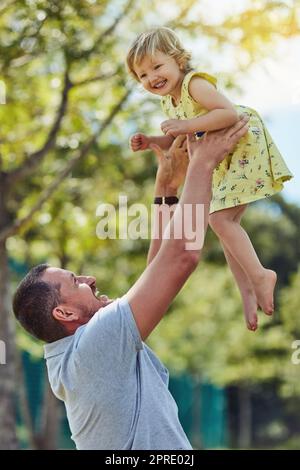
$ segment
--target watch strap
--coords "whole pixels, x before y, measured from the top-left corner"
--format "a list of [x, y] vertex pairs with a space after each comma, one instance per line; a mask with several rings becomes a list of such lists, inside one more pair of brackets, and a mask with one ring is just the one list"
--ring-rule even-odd
[[179, 201], [178, 197], [174, 196], [164, 196], [160, 197], [155, 197], [154, 200], [154, 204], [160, 204], [158, 205], [165, 204], [170, 205], [177, 204]]

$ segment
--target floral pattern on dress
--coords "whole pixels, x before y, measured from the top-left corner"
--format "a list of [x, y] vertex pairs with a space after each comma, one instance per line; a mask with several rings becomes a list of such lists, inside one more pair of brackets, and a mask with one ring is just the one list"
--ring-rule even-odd
[[[210, 213], [223, 209], [249, 203], [259, 199], [270, 197], [283, 189], [283, 183], [294, 177], [288, 168], [260, 116], [254, 109], [240, 105], [235, 105], [239, 114], [247, 114], [250, 118], [248, 123], [249, 129], [247, 134], [242, 138], [233, 151], [218, 166], [214, 171], [212, 187], [212, 197]], [[216, 87], [217, 81], [214, 77], [205, 73], [195, 71], [191, 71], [185, 77], [182, 84], [180, 101], [178, 106], [174, 106], [171, 95], [164, 96], [161, 101], [163, 110], [169, 119], [188, 119], [206, 114], [208, 111], [192, 99], [189, 93], [189, 82], [193, 76], [198, 76], [207, 80]]]

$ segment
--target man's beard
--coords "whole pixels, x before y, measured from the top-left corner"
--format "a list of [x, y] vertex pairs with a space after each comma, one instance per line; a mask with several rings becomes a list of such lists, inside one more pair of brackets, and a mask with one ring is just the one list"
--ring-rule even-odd
[[93, 307], [95, 308], [88, 307], [88, 306], [84, 304], [85, 305], [78, 305], [79, 308], [82, 313], [82, 318], [87, 321], [89, 321], [94, 315], [98, 310], [98, 308]]

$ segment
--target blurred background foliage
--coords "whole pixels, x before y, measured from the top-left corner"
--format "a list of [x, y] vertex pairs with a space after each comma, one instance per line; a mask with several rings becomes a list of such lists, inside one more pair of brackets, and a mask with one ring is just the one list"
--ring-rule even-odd
[[[1, 132], [0, 145], [0, 303], [1, 312], [0, 337], [8, 343], [7, 364], [1, 368], [0, 448], [53, 448], [71, 446], [68, 433], [61, 430], [64, 412], [49, 391], [41, 360], [43, 347], [18, 328], [15, 334], [11, 319], [10, 296], [20, 278], [33, 265], [44, 262], [97, 277], [99, 290], [114, 298], [123, 295], [145, 268], [148, 240], [102, 240], [96, 237], [97, 207], [104, 202], [117, 206], [120, 193], [128, 196], [128, 204], [137, 203], [151, 204], [156, 161], [151, 153], [131, 154], [128, 147], [129, 136], [137, 130], [156, 134], [163, 117], [156, 99], [143, 93], [128, 76], [124, 64], [127, 49], [136, 34], [152, 26], [165, 25], [173, 26], [192, 51], [197, 40], [195, 60], [205, 70], [218, 74], [222, 87], [238, 89], [239, 80], [252, 64], [269, 55], [277, 42], [299, 35], [299, 1], [251, 0], [244, 2], [239, 12], [209, 21], [200, 0], [147, 1], [143, 0], [52, 0], [2, 0], [0, 7], [0, 79], [6, 84], [6, 104], [0, 107]], [[260, 329], [254, 334], [246, 330], [239, 295], [226, 265], [219, 243], [212, 233], [208, 233], [201, 264], [175, 301], [165, 318], [149, 340], [150, 345], [170, 369], [173, 377], [188, 376], [194, 383], [196, 400], [200, 384], [211, 384], [222, 389], [226, 400], [225, 445], [229, 447], [287, 447], [300, 445], [300, 402], [299, 369], [291, 363], [292, 341], [300, 337], [299, 310], [300, 208], [278, 196], [272, 200], [252, 205], [245, 218], [245, 225], [263, 263], [278, 272], [279, 279], [274, 320], [259, 314]], [[235, 58], [229, 68], [220, 60], [218, 70], [213, 69], [210, 56], [228, 54], [228, 49]], [[200, 431], [190, 434], [195, 446], [205, 447]], [[31, 404], [38, 389], [40, 399], [39, 413]], [[270, 409], [262, 420], [260, 411], [267, 403]], [[201, 416], [194, 415], [194, 432]], [[216, 1], [210, 4], [217, 14], [218, 5]], [[184, 407], [185, 395], [177, 397]]]

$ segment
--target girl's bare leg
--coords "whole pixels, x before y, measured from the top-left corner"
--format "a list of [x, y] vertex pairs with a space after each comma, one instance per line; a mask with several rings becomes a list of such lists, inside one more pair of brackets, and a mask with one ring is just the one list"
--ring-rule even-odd
[[258, 258], [250, 240], [247, 234], [240, 224], [240, 220], [234, 220], [239, 212], [240, 206], [218, 211], [210, 215], [210, 225], [221, 241], [221, 242], [235, 259], [247, 275], [254, 289], [258, 304], [266, 314], [272, 314], [274, 310], [274, 303], [273, 296], [277, 277], [275, 272], [267, 269], [262, 266]]
[[[249, 278], [240, 265], [231, 254], [224, 244], [223, 247], [225, 257], [230, 268], [234, 276], [242, 296], [243, 303], [246, 323], [248, 328], [253, 331], [257, 330], [258, 325], [258, 321], [257, 312], [258, 306], [256, 297], [254, 289], [252, 284]], [[247, 207], [247, 205], [240, 206], [234, 219], [237, 223], [240, 223], [243, 215]]]
[[[240, 265], [235, 259], [222, 241], [220, 240], [222, 245], [225, 257], [228, 265], [234, 277], [241, 294], [243, 305], [246, 324], [248, 329], [252, 331], [256, 330], [258, 325], [257, 310], [258, 307], [254, 289], [250, 280]], [[237, 206], [237, 210], [234, 219], [236, 222], [240, 223], [242, 216], [246, 209], [247, 205]]]
[[245, 319], [248, 330], [255, 331], [258, 326], [258, 321], [257, 312], [258, 306], [256, 297], [254, 289], [248, 277], [243, 270], [239, 264], [223, 244], [222, 244], [225, 257], [238, 286], [242, 297]]

